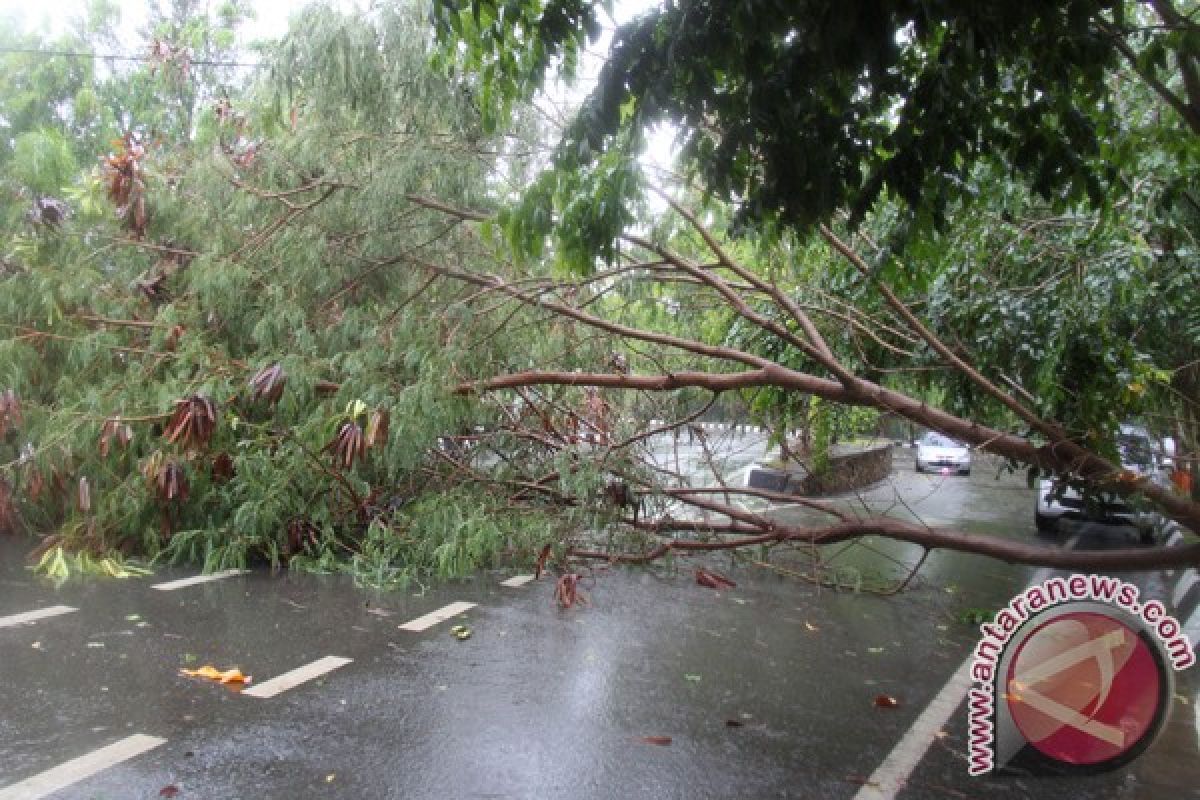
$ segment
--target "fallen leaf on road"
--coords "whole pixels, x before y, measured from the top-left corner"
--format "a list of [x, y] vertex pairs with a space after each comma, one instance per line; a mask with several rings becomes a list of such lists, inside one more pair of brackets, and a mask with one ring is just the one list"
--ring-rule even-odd
[[569, 609], [577, 604], [583, 606], [589, 603], [587, 595], [578, 588], [581, 577], [575, 573], [565, 573], [557, 580], [554, 596], [559, 607], [564, 610]]
[[695, 573], [696, 581], [699, 585], [714, 589], [734, 588], [737, 584], [733, 581], [718, 573], [701, 568], [696, 568]]
[[326, 783], [332, 783], [335, 779], [336, 775], [335, 773], [331, 773], [327, 775], [326, 774], [325, 779]]
[[182, 792], [176, 785], [168, 785], [159, 790], [159, 797], [172, 798], [177, 797]]
[[672, 738], [667, 736], [646, 736], [640, 738], [643, 743], [661, 746], [669, 746], [672, 742]]
[[888, 695], [881, 694], [876, 696], [874, 703], [875, 707], [886, 708], [895, 708], [899, 706], [899, 702], [895, 697]]
[[725, 723], [726, 727], [735, 728], [744, 727], [745, 723], [740, 720], [734, 719], [726, 719]]
[[807, 630], [812, 631], [810, 632], [815, 632], [819, 631], [819, 627], [812, 624], [812, 623], [805, 621], [804, 624]]
[[206, 665], [194, 670], [180, 669], [180, 674], [189, 677], [199, 677], [217, 681], [223, 684], [234, 683], [246, 684], [251, 682], [251, 678], [245, 675], [237, 668], [221, 671], [210, 665]]
[[701, 681], [701, 675], [697, 674], [693, 674], [689, 673], [684, 675], [685, 680], [689, 682], [697, 683]]

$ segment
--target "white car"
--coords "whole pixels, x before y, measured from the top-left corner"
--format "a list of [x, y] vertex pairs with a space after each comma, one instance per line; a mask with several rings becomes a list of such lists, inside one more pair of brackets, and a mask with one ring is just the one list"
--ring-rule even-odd
[[915, 467], [917, 472], [933, 471], [948, 474], [952, 472], [969, 476], [971, 468], [971, 456], [969, 448], [964, 444], [942, 434], [933, 431], [925, 433], [917, 442], [916, 447]]
[[[1052, 478], [1042, 478], [1039, 483], [1034, 517], [1037, 530], [1044, 534], [1054, 534], [1058, 529], [1058, 522], [1063, 519], [1076, 519], [1100, 524], [1132, 526], [1138, 528], [1142, 540], [1148, 542], [1153, 539], [1153, 524], [1157, 515], [1138, 511], [1121, 497], [1111, 494], [1102, 494], [1091, 503], [1087, 503], [1078, 491], [1070, 486], [1057, 491], [1057, 481]], [[1154, 441], [1143, 427], [1121, 424], [1117, 441], [1117, 445], [1122, 467], [1139, 475], [1149, 476], [1156, 481], [1163, 481], [1163, 469], [1171, 464], [1162, 447]]]

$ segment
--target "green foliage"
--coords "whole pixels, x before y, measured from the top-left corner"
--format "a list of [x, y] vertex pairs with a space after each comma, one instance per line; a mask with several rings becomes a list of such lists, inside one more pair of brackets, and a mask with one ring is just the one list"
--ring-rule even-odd
[[[13, 487], [23, 528], [60, 537], [65, 556], [119, 549], [214, 570], [260, 563], [351, 573], [366, 586], [396, 587], [429, 575], [449, 577], [535, 554], [546, 540], [563, 534], [539, 508], [508, 508], [505, 494], [474, 489], [437, 455], [439, 438], [495, 422], [494, 413], [451, 394], [459, 380], [532, 354], [527, 341], [477, 314], [452, 285], [432, 284], [422, 261], [476, 263], [494, 255], [474, 237], [406, 199], [424, 193], [467, 206], [487, 203], [496, 143], [484, 137], [478, 113], [457, 87], [428, 68], [428, 39], [416, 6], [402, 6], [364, 18], [315, 7], [302, 14], [262, 77], [236, 89], [229, 71], [197, 67], [184, 76], [180, 58], [71, 88], [81, 113], [106, 102], [135, 130], [159, 132], [136, 158], [146, 210], [145, 236], [130, 224], [132, 210], [112, 207], [113, 171], [90, 168], [111, 146], [71, 137], [65, 127], [35, 127], [20, 134], [2, 179], [67, 199], [75, 212], [57, 228], [31, 228], [16, 214], [0, 268], [0, 384], [20, 396], [22, 419], [0, 437], [0, 475]], [[227, 35], [244, 16], [244, 4], [227, 4], [197, 16], [195, 3], [177, 0], [151, 22], [156, 36], [196, 60], [234, 57]], [[72, 498], [80, 477], [91, 487], [86, 514]], [[561, 340], [541, 336], [542, 352], [558, 352]]]
[[42, 194], [57, 194], [74, 179], [78, 168], [69, 142], [60, 132], [52, 129], [43, 129], [23, 133], [16, 137], [13, 148], [11, 176], [32, 192]]
[[[588, 169], [660, 121], [680, 125], [681, 164], [713, 194], [738, 206], [737, 222], [757, 228], [770, 219], [806, 228], [845, 208], [857, 222], [882, 198], [900, 198], [921, 227], [942, 220], [977, 160], [998, 158], [1027, 177], [1040, 195], [1064, 201], [1100, 200], [1112, 175], [1101, 156], [1098, 131], [1112, 119], [1111, 87], [1106, 77], [1119, 59], [1111, 37], [1096, 30], [1099, 23], [1123, 19], [1123, 5], [1115, 0], [1077, 0], [1063, 5], [1039, 2], [849, 3], [824, 0], [763, 4], [710, 0], [699, 4], [665, 4], [616, 28], [599, 80], [563, 136], [553, 168], [561, 176]], [[598, 37], [599, 2], [441, 0], [433, 5], [444, 58], [479, 80], [485, 118], [503, 118], [513, 102], [539, 89], [552, 69], [570, 70], [575, 50]], [[630, 197], [611, 185], [606, 193], [615, 202]], [[560, 198], [560, 211], [575, 200]]]

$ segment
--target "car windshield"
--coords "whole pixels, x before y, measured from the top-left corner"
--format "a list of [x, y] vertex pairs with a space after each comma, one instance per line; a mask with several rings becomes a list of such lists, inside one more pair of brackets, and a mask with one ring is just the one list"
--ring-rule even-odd
[[964, 447], [961, 443], [951, 438], [938, 433], [930, 432], [924, 435], [920, 441], [920, 445], [931, 447], [958, 448]]

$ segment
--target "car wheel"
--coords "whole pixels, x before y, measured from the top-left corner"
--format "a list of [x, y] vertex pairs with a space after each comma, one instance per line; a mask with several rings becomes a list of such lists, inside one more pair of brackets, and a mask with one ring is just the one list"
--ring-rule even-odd
[[971, 472], [970, 468], [967, 469], [963, 470], [962, 469], [961, 474], [965, 476], [970, 476]]
[[924, 472], [924, 471], [919, 463], [918, 462], [915, 466], [915, 472], [919, 474]]
[[1056, 534], [1058, 530], [1058, 521], [1056, 518], [1035, 512], [1035, 525], [1039, 534], [1048, 535]]
[[1146, 545], [1151, 545], [1155, 543], [1156, 539], [1155, 530], [1153, 526], [1138, 526], [1138, 537], [1141, 544]]

